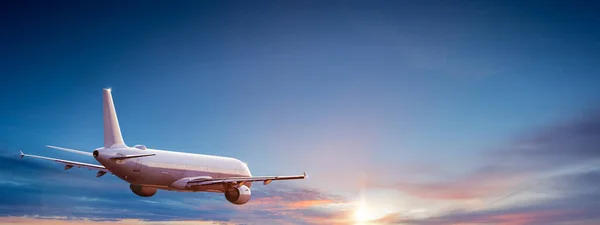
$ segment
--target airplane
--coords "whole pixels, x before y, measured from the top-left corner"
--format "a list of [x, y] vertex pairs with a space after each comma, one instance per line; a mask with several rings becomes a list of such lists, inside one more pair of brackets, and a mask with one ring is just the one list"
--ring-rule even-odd
[[110, 88], [104, 88], [103, 95], [104, 147], [97, 148], [92, 153], [73, 149], [51, 146], [45, 147], [94, 157], [101, 165], [78, 162], [35, 155], [20, 153], [21, 158], [28, 157], [48, 160], [64, 164], [64, 171], [74, 167], [85, 168], [98, 171], [95, 177], [100, 177], [109, 172], [130, 184], [131, 191], [140, 197], [150, 197], [156, 194], [158, 189], [170, 191], [189, 192], [209, 192], [224, 193], [225, 199], [236, 205], [246, 204], [251, 198], [251, 187], [253, 182], [263, 182], [264, 186], [275, 180], [284, 180], [305, 179], [307, 174], [292, 176], [252, 176], [247, 164], [235, 158], [152, 149], [143, 145], [127, 146], [123, 140], [118, 121]]

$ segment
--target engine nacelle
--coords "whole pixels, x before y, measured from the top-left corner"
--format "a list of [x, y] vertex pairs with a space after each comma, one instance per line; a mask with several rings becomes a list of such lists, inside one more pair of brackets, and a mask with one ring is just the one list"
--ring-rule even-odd
[[251, 196], [251, 189], [244, 185], [239, 186], [241, 187], [232, 187], [226, 190], [225, 192], [225, 196], [228, 201], [232, 203], [237, 205], [241, 205], [246, 203], [250, 200]]
[[150, 197], [156, 194], [157, 190], [156, 188], [150, 187], [146, 187], [139, 185], [130, 184], [130, 188], [132, 191], [134, 193], [139, 196], [144, 197]]

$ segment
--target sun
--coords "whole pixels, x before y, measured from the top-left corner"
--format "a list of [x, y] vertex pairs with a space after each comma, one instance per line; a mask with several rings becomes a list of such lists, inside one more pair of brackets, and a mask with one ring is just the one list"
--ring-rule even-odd
[[354, 220], [357, 222], [366, 222], [370, 220], [370, 217], [367, 211], [367, 210], [364, 206], [360, 206], [360, 205], [355, 209], [354, 216]]
[[359, 224], [379, 219], [381, 216], [379, 215], [369, 207], [366, 205], [365, 201], [363, 196], [360, 201], [357, 204], [354, 213], [354, 220]]

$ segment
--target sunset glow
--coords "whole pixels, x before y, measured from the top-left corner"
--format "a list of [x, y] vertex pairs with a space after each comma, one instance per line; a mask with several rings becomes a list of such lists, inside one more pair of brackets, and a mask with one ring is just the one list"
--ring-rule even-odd
[[363, 190], [361, 193], [360, 199], [356, 204], [353, 215], [353, 219], [359, 224], [374, 221], [381, 218], [385, 216], [388, 212], [380, 207], [374, 204], [368, 204]]

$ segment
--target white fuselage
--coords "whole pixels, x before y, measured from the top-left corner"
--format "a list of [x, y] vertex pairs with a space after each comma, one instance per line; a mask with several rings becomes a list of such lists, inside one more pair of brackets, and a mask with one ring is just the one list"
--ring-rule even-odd
[[[223, 178], [228, 177], [250, 177], [252, 176], [246, 164], [239, 160], [234, 158], [199, 154], [186, 153], [151, 149], [142, 149], [127, 147], [119, 147], [115, 148], [100, 148], [95, 150], [99, 152], [96, 160], [99, 162], [115, 175], [131, 184], [168, 190], [185, 191], [199, 191], [224, 192], [224, 185], [208, 185], [200, 187], [195, 187], [177, 188], [173, 186], [174, 182], [184, 178], [197, 177]], [[117, 157], [123, 155], [135, 155], [138, 154], [156, 154], [152, 156], [119, 160], [109, 159], [112, 157]], [[250, 182], [245, 185], [251, 187]]]

